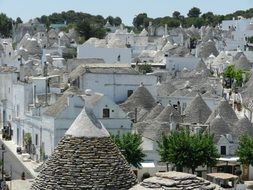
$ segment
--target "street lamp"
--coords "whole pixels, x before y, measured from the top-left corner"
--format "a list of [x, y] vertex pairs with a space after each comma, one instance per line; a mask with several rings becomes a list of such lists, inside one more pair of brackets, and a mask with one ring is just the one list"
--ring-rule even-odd
[[6, 151], [5, 152], [5, 147], [3, 143], [1, 146], [1, 149], [0, 149], [2, 152], [2, 180], [4, 180], [4, 154]]

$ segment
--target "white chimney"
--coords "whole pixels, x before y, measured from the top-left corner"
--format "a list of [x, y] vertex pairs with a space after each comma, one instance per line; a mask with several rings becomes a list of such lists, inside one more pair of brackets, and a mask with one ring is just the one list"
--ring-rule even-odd
[[95, 93], [90, 89], [86, 89], [85, 91], [85, 95], [90, 96], [91, 96]]
[[165, 28], [164, 35], [167, 36], [168, 34], [168, 28], [167, 24], [165, 24]]

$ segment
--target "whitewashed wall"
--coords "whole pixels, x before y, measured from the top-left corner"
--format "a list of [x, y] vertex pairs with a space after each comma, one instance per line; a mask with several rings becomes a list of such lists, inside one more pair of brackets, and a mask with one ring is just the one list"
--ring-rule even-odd
[[139, 87], [142, 82], [146, 88], [147, 88], [154, 98], [156, 97], [156, 88], [157, 78], [156, 76], [146, 75], [142, 75], [120, 74], [102, 74], [90, 73], [86, 73], [81, 77], [80, 84], [80, 89], [84, 90], [87, 89], [91, 89], [94, 91], [102, 93], [108, 96], [117, 103], [118, 102], [122, 102], [126, 100], [128, 96], [127, 95], [128, 90], [134, 90], [138, 87]]

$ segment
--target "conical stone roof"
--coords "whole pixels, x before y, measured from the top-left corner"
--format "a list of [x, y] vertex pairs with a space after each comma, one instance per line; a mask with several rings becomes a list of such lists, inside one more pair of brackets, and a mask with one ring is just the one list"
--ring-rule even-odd
[[36, 39], [32, 38], [33, 39], [28, 39], [24, 45], [24, 47], [23, 45], [24, 49], [26, 49], [29, 54], [34, 55], [40, 55], [42, 54], [42, 50], [38, 43]]
[[241, 135], [246, 134], [247, 134], [253, 137], [253, 126], [252, 124], [247, 117], [245, 117], [241, 119], [236, 123], [235, 124], [233, 128], [232, 135], [233, 133], [233, 138], [236, 140], [238, 140]]
[[190, 103], [186, 108], [185, 111], [185, 116], [184, 121], [188, 123], [199, 123], [204, 124], [208, 118], [211, 114], [212, 112], [211, 110], [199, 94], [196, 95], [196, 96]]
[[45, 163], [34, 183], [31, 188], [33, 190], [59, 190], [63, 189], [67, 190], [96, 189], [119, 189], [123, 190], [131, 188], [136, 182], [136, 177], [131, 170], [129, 165], [117, 147], [112, 141], [106, 129], [96, 119], [93, 113], [85, 109], [84, 108], [59, 143], [53, 153]]
[[144, 137], [150, 139], [156, 142], [156, 141], [160, 140], [163, 134], [166, 135], [170, 133], [170, 123], [166, 122], [151, 121], [147, 122], [143, 122], [143, 124], [147, 124], [145, 125], [147, 126], [137, 125], [137, 127], [142, 127], [140, 130], [140, 128], [136, 130], [141, 131], [142, 129], [142, 133], [139, 133]]
[[222, 99], [219, 104], [218, 107], [214, 110], [213, 110], [212, 114], [211, 114], [206, 122], [207, 123], [211, 123], [211, 122], [216, 116], [217, 115], [219, 114], [227, 123], [232, 124], [236, 123], [238, 120], [238, 119], [235, 112], [234, 111], [227, 101], [224, 99]]
[[145, 28], [144, 28], [139, 35], [140, 36], [148, 36], [148, 33]]
[[230, 62], [232, 61], [232, 57], [230, 57], [227, 55], [226, 54], [224, 51], [221, 51], [217, 57], [215, 57], [212, 63], [212, 66], [219, 66], [226, 63], [226, 62]]
[[31, 37], [29, 33], [26, 33], [18, 44], [18, 46], [17, 44], [18, 49], [26, 44], [28, 39], [32, 38]]
[[135, 107], [136, 108], [143, 108], [149, 110], [151, 110], [156, 104], [155, 100], [151, 94], [144, 86], [141, 86], [137, 88], [133, 93], [125, 102], [121, 104], [122, 109], [126, 112], [133, 111]]
[[245, 54], [241, 51], [238, 51], [233, 58], [235, 59], [233, 60], [239, 60], [239, 58], [243, 55]]
[[171, 117], [173, 121], [176, 122], [181, 122], [181, 118], [180, 114], [175, 108], [168, 104], [163, 110], [156, 118], [157, 121], [162, 122], [171, 122]]
[[210, 124], [210, 126], [206, 129], [208, 133], [212, 134], [213, 136], [214, 134], [214, 140], [216, 144], [219, 140], [221, 135], [231, 134], [231, 130], [229, 126], [219, 114], [215, 117], [215, 118]]
[[237, 61], [235, 61], [235, 67], [238, 68], [242, 69], [243, 70], [247, 70], [249, 71], [252, 67], [252, 65], [244, 54], [243, 53]]
[[159, 104], [156, 105], [150, 112], [145, 119], [146, 120], [152, 120], [156, 118], [162, 111], [164, 108], [164, 106], [159, 103]]
[[202, 58], [207, 58], [212, 54], [216, 56], [219, 54], [219, 53], [215, 45], [215, 42], [211, 41], [206, 41], [208, 42], [203, 42], [200, 44], [199, 53], [198, 51], [198, 56]]
[[157, 85], [157, 96], [168, 96], [174, 92], [175, 90], [176, 92], [176, 89], [174, 85], [172, 84], [170, 83], [172, 82], [163, 82], [165, 83], [161, 83]]

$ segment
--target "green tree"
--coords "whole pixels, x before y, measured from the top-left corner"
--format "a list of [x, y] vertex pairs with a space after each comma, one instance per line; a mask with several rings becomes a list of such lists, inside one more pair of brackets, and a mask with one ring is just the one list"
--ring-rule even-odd
[[149, 22], [150, 19], [148, 17], [146, 13], [141, 13], [137, 15], [133, 20], [133, 25], [139, 30], [148, 26]]
[[122, 22], [121, 18], [120, 17], [116, 17], [115, 16], [114, 21], [115, 26], [119, 26]]
[[108, 21], [113, 27], [114, 23], [114, 18], [112, 16], [108, 16], [106, 19], [106, 21]]
[[138, 66], [138, 70], [139, 72], [144, 74], [149, 73], [150, 73], [154, 70], [152, 70], [152, 66], [149, 64], [145, 64], [147, 63], [139, 65]]
[[239, 139], [239, 146], [236, 152], [236, 155], [240, 157], [240, 161], [242, 164], [249, 165], [253, 165], [253, 138], [250, 136], [246, 134], [243, 134]]
[[214, 14], [212, 12], [209, 12], [202, 14], [201, 18], [202, 17], [205, 21], [207, 24], [212, 24], [214, 21]]
[[198, 18], [200, 16], [201, 12], [199, 8], [195, 7], [191, 8], [193, 9], [190, 9], [187, 15], [188, 15], [188, 17]]
[[11, 36], [12, 24], [13, 20], [5, 15], [6, 14], [1, 13], [0, 16], [0, 38], [2, 34], [3, 37], [9, 37]]
[[212, 166], [216, 164], [216, 160], [219, 156], [213, 140], [213, 136], [204, 133], [198, 134], [190, 134], [189, 131], [184, 130], [182, 131], [177, 131], [173, 132], [169, 135], [163, 135], [161, 139], [158, 143], [158, 151], [161, 157], [161, 161], [169, 163], [174, 163], [177, 168], [180, 172], [185, 167], [191, 169], [193, 174], [197, 167], [203, 165]]
[[178, 19], [180, 18], [181, 13], [178, 11], [174, 11], [172, 15], [173, 18]]
[[121, 135], [111, 135], [111, 137], [114, 142], [118, 147], [128, 162], [130, 164], [137, 168], [140, 168], [141, 164], [140, 164], [145, 156], [145, 155], [142, 151], [141, 145], [142, 141], [142, 140], [141, 136], [137, 134], [127, 133], [120, 136]]
[[240, 69], [237, 69], [233, 66], [235, 65], [228, 65], [224, 72], [223, 76], [224, 74], [224, 77], [232, 78], [230, 79], [236, 80], [236, 84], [237, 86], [241, 86], [243, 81], [242, 73], [243, 75], [242, 69], [238, 68]]
[[18, 16], [15, 22], [17, 24], [23, 23], [22, 19], [19, 17]]
[[78, 23], [77, 26], [77, 28], [76, 28], [78, 32], [80, 35], [81, 36], [85, 37], [86, 40], [90, 38], [91, 36], [91, 29], [92, 29], [88, 21], [84, 20], [83, 21]]

